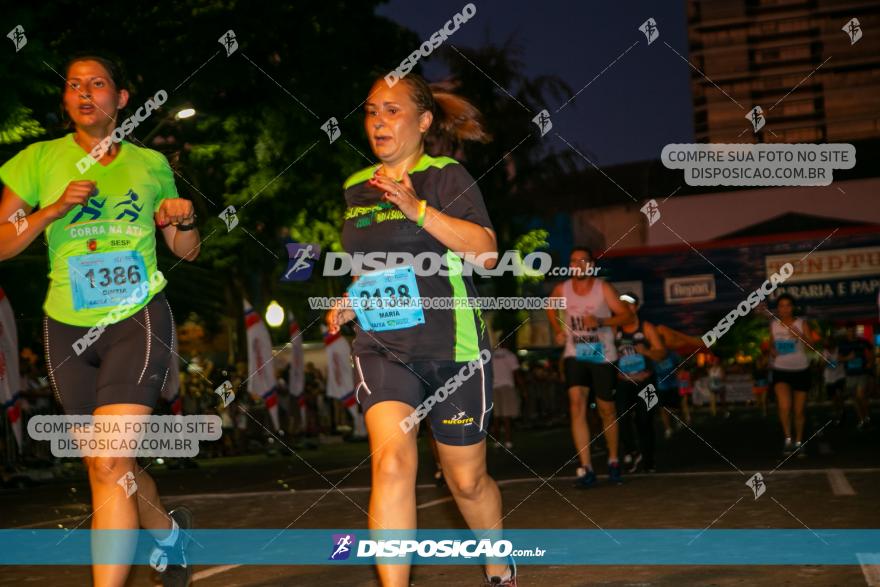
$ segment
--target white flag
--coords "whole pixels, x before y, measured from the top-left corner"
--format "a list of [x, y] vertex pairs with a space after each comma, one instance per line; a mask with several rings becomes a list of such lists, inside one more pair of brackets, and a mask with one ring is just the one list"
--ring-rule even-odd
[[327, 362], [326, 393], [328, 397], [345, 401], [348, 395], [353, 395], [355, 385], [353, 370], [351, 362], [351, 349], [347, 339], [337, 332], [335, 335], [325, 334], [324, 340]]
[[0, 288], [0, 408], [0, 412], [4, 412], [12, 428], [21, 454], [22, 448], [22, 425], [18, 401], [21, 384], [19, 368], [19, 358], [17, 331], [14, 315], [10, 302], [2, 288]]
[[268, 328], [261, 318], [248, 301], [244, 300], [244, 314], [248, 351], [248, 367], [247, 390], [252, 397], [262, 399], [267, 407], [275, 429], [279, 429], [277, 398], [276, 388], [277, 382], [274, 372], [274, 365], [271, 340]]

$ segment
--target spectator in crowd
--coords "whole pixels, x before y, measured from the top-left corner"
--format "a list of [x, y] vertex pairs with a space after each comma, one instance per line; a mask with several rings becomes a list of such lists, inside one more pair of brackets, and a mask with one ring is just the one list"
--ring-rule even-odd
[[839, 342], [836, 338], [832, 337], [828, 341], [822, 354], [825, 364], [823, 371], [823, 379], [825, 392], [828, 399], [832, 401], [833, 409], [833, 416], [835, 425], [841, 425], [844, 419], [844, 404], [847, 390], [846, 385], [846, 372], [845, 365], [840, 361]]
[[511, 338], [508, 336], [503, 339], [501, 344], [494, 350], [492, 358], [493, 378], [493, 435], [496, 439], [495, 446], [500, 448], [501, 444], [497, 430], [500, 422], [503, 427], [504, 446], [509, 450], [513, 448], [512, 437], [512, 420], [520, 416], [521, 406], [517, 387], [522, 388], [521, 377], [519, 373], [520, 364], [515, 354], [510, 350]]
[[730, 416], [730, 412], [727, 410], [726, 399], [725, 371], [720, 358], [714, 355], [710, 360], [710, 366], [708, 372], [709, 382], [709, 389], [711, 393], [711, 412], [714, 417], [717, 413], [716, 405], [720, 402], [720, 407], [722, 411], [722, 415], [725, 419]]
[[867, 394], [869, 382], [869, 374], [873, 374], [874, 352], [873, 345], [863, 338], [857, 337], [855, 323], [848, 323], [846, 329], [845, 339], [840, 342], [838, 350], [840, 359], [845, 364], [846, 378], [846, 388], [848, 392], [853, 394], [857, 417], [857, 429], [861, 431], [870, 424], [870, 415]]

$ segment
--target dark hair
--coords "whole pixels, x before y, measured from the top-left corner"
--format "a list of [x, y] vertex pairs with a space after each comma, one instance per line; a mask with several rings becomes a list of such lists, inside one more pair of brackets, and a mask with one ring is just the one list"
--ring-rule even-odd
[[[107, 54], [101, 54], [93, 52], [83, 52], [75, 54], [66, 63], [63, 70], [62, 95], [66, 90], [68, 73], [73, 64], [82, 61], [95, 61], [101, 64], [107, 72], [111, 81], [114, 85], [117, 91], [124, 89], [131, 91], [129, 85], [129, 81], [124, 68], [119, 60]], [[63, 104], [61, 106], [61, 121], [66, 126], [71, 126], [72, 122], [69, 118]], [[118, 119], [124, 115], [121, 110], [118, 115]]]
[[791, 294], [787, 293], [782, 293], [776, 300], [776, 307], [778, 312], [779, 303], [783, 300], [787, 300], [791, 303], [792, 307], [792, 315], [796, 317], [799, 313], [799, 309], [795, 298]]
[[77, 53], [66, 62], [63, 73], [65, 79], [63, 87], [66, 87], [66, 79], [71, 66], [75, 63], [83, 61], [95, 61], [101, 64], [107, 71], [110, 78], [117, 90], [129, 89], [129, 82], [124, 68], [118, 60], [106, 54], [102, 54], [89, 52]]
[[576, 245], [571, 248], [571, 253], [574, 253], [576, 251], [581, 251], [585, 252], [589, 256], [590, 260], [596, 261], [591, 248], [587, 246], [583, 245]]
[[[488, 143], [492, 138], [485, 128], [481, 113], [471, 102], [453, 92], [451, 86], [444, 84], [430, 84], [421, 76], [411, 73], [399, 81], [406, 84], [410, 91], [410, 97], [417, 107], [418, 113], [431, 112], [433, 116], [433, 121], [428, 131], [428, 138], [436, 142], [474, 141]], [[375, 81], [385, 83], [384, 78], [380, 78]]]
[[776, 299], [776, 303], [777, 309], [779, 304], [783, 300], [787, 300], [791, 303], [793, 307], [796, 307], [796, 300], [792, 295], [787, 293], [783, 293]]

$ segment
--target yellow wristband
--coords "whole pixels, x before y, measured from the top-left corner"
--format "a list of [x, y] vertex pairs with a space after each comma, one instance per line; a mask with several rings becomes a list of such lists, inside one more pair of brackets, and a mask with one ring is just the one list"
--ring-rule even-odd
[[423, 228], [426, 217], [427, 207], [427, 201], [422, 199], [419, 203], [419, 208], [417, 220], [417, 225]]

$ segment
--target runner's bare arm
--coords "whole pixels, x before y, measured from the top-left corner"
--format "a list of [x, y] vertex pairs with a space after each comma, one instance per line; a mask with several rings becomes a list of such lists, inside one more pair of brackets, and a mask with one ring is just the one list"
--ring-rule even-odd
[[189, 261], [194, 261], [200, 253], [200, 236], [198, 230], [181, 231], [177, 229], [176, 224], [188, 224], [195, 221], [192, 203], [188, 200], [181, 198], [170, 198], [162, 201], [159, 209], [155, 215], [156, 222], [161, 226], [165, 226], [161, 230], [165, 241], [171, 251], [180, 258]]
[[620, 301], [618, 292], [611, 284], [605, 281], [601, 281], [605, 300], [612, 312], [612, 317], [603, 319], [601, 326], [621, 326], [634, 321], [635, 317], [627, 305]]
[[[94, 188], [94, 183], [89, 181], [76, 181], [70, 183], [64, 193], [55, 203], [31, 213], [32, 208], [8, 187], [4, 186], [0, 203], [0, 260], [9, 259], [17, 255], [30, 245], [52, 222], [62, 217], [75, 205], [85, 203]], [[15, 219], [19, 209], [25, 214], [24, 219]]]
[[650, 344], [650, 348], [639, 351], [643, 354], [656, 361], [660, 361], [666, 356], [667, 352], [662, 340], [653, 324], [645, 321], [644, 326], [644, 332]]
[[[564, 336], [558, 315], [558, 309], [550, 307], [545, 310], [555, 339], [558, 344], [560, 339]], [[551, 293], [551, 297], [557, 298], [563, 296], [561, 283], [554, 287]]]
[[[325, 316], [325, 321], [330, 334], [336, 334], [344, 324], [357, 318], [353, 309], [344, 307], [340, 304], [335, 304], [333, 308], [329, 310]], [[352, 275], [352, 284], [358, 280], [359, 275]], [[342, 298], [346, 298], [349, 294], [345, 293]]]
[[683, 346], [696, 347], [700, 347], [704, 345], [700, 338], [685, 334], [681, 332], [664, 325], [656, 325], [655, 327], [662, 338], [665, 346], [669, 348], [678, 348]]
[[[424, 229], [451, 251], [472, 253], [477, 257], [485, 253], [497, 253], [497, 239], [493, 230], [470, 221], [445, 214], [429, 205], [425, 210]], [[409, 220], [416, 221], [418, 217], [420, 200], [414, 189], [408, 174], [404, 174], [401, 182], [396, 182], [392, 179], [381, 175], [376, 175], [370, 180], [370, 184], [377, 188], [385, 191], [383, 199], [396, 205]], [[483, 268], [492, 269], [497, 263], [497, 257], [483, 260]]]
[[[453, 251], [465, 251], [473, 254], [477, 257], [485, 253], [497, 253], [497, 246], [496, 235], [492, 229], [464, 220], [447, 215], [431, 207], [428, 207], [424, 224], [425, 230], [449, 249]], [[488, 258], [482, 264], [485, 269], [492, 269], [497, 263], [497, 258]]]
[[821, 338], [818, 332], [813, 330], [809, 323], [804, 319], [803, 326], [803, 333], [805, 340], [814, 344], [818, 343]]
[[775, 340], [773, 334], [772, 323], [769, 329], [769, 339], [768, 337], [769, 352], [770, 356], [775, 358], [778, 354], [775, 347]]

